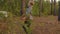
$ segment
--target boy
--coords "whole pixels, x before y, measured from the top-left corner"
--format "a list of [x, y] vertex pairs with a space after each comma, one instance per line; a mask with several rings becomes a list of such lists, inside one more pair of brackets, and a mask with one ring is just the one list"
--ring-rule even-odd
[[33, 19], [31, 15], [31, 12], [34, 2], [33, 0], [30, 0], [28, 4], [28, 6], [26, 12], [26, 18], [30, 17], [28, 18]]

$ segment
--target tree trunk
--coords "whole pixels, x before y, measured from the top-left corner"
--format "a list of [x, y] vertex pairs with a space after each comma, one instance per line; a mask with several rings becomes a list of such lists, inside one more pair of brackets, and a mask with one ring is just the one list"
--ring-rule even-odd
[[54, 0], [54, 10], [53, 15], [56, 16], [56, 0]]
[[53, 8], [52, 9], [53, 5], [53, 0], [51, 0], [51, 16], [53, 12], [52, 10]]
[[58, 17], [58, 21], [60, 21], [60, 0], [59, 2], [59, 8]]
[[43, 0], [40, 0], [39, 3], [40, 9], [39, 13], [39, 17], [40, 17], [42, 12], [43, 12]]
[[25, 1], [27, 0], [21, 0], [21, 12], [20, 10], [21, 16], [25, 14]]

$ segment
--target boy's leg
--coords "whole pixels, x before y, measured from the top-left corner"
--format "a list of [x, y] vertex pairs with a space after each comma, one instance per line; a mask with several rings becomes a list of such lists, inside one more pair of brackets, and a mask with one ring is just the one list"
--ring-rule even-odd
[[30, 14], [30, 19], [33, 20], [33, 16], [31, 15]]

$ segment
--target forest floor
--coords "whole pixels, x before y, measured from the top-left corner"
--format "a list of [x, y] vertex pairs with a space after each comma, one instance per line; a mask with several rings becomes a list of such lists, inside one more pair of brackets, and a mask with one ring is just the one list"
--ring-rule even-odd
[[[58, 19], [57, 18], [59, 17], [55, 16], [48, 16], [44, 17], [34, 17], [33, 22], [31, 24], [32, 34], [60, 34], [60, 23], [58, 23]], [[10, 21], [7, 21], [3, 22], [5, 21], [0, 21], [0, 34], [21, 34], [25, 34], [25, 33], [22, 27], [22, 23], [19, 22], [23, 20], [20, 20], [19, 16], [18, 18], [13, 18], [9, 20], [10, 19], [6, 19]], [[12, 23], [11, 21], [12, 19]], [[9, 33], [7, 33], [7, 32], [8, 32]]]
[[60, 24], [58, 24], [58, 21], [57, 16], [50, 16], [46, 17], [34, 17], [34, 21], [33, 19], [35, 26], [33, 27], [35, 27], [32, 32], [32, 34], [60, 34]]

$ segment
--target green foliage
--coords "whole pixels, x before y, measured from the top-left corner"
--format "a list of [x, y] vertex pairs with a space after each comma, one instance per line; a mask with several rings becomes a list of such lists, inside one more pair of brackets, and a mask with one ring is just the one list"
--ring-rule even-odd
[[34, 16], [38, 16], [39, 14], [39, 9], [40, 11], [39, 6], [39, 2], [35, 2], [34, 7], [33, 5], [32, 13]]
[[2, 10], [10, 12], [15, 15], [19, 15], [20, 11], [20, 7], [21, 3], [20, 4], [21, 0], [2, 0], [4, 1], [0, 0], [0, 11], [4, 11]]
[[44, 2], [43, 5], [43, 16], [45, 16], [49, 14], [50, 14], [51, 10], [50, 12], [51, 7], [50, 9], [50, 3], [48, 2]]
[[4, 14], [2, 13], [0, 13], [0, 17], [4, 17]]
[[[21, 0], [2, 0], [4, 1], [0, 0], [0, 11], [4, 10], [5, 11], [11, 12], [13, 15], [20, 16], [20, 11], [22, 2], [21, 4]], [[39, 13], [40, 11], [42, 16], [49, 15], [51, 12], [51, 6], [50, 2], [43, 2], [43, 13], [40, 9], [40, 5], [39, 7], [40, 4], [38, 0], [36, 3], [36, 0], [32, 10], [32, 15], [37, 16], [39, 16]], [[26, 0], [26, 8], [28, 5], [28, 1], [30, 0]], [[56, 11], [57, 9], [56, 13], [58, 13], [58, 6], [56, 6]], [[54, 11], [53, 7], [54, 9], [54, 7], [53, 5], [52, 11]]]
[[4, 20], [6, 18], [4, 14], [2, 13], [0, 13], [0, 20]]
[[31, 20], [28, 20], [24, 22], [23, 28], [26, 33], [27, 34], [31, 34], [31, 27], [30, 29], [31, 24]]
[[[47, 1], [48, 2], [44, 2], [43, 0], [43, 13], [40, 9], [39, 2], [35, 2], [34, 7], [33, 5], [32, 13], [34, 16], [38, 16], [40, 11], [41, 14], [39, 15], [43, 16], [47, 16], [51, 14], [51, 3]], [[56, 5], [56, 14], [58, 14], [58, 5]], [[54, 12], [54, 5], [52, 5], [52, 12]], [[57, 3], [56, 2], [56, 4], [57, 4]]]

